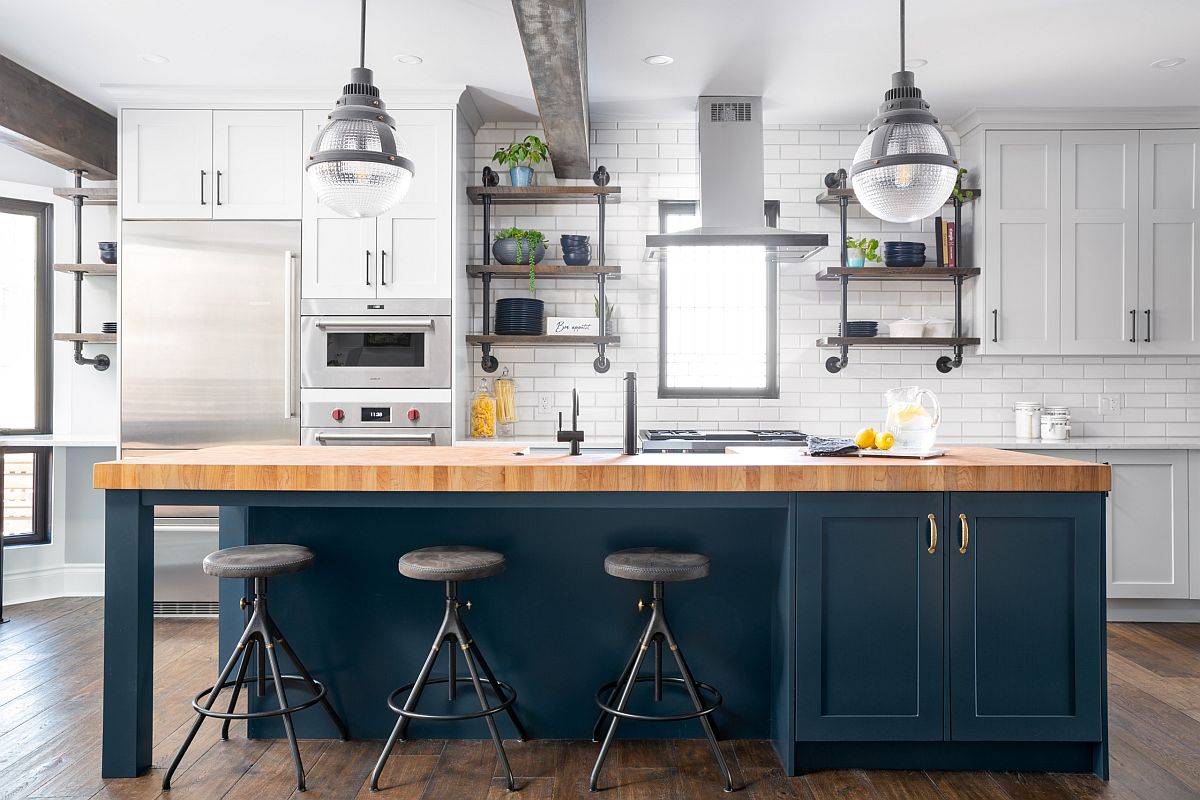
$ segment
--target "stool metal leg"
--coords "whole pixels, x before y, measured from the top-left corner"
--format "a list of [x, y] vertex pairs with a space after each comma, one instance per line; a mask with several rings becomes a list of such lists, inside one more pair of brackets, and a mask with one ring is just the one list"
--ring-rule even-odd
[[[509, 762], [493, 716], [489, 715], [484, 717], [494, 744], [497, 755], [503, 767], [506, 777], [507, 787], [509, 791], [515, 790], [515, 783]], [[465, 661], [474, 688], [482, 709], [486, 710], [489, 706], [471, 654], [469, 639], [461, 639], [459, 645], [463, 651]]]
[[[415, 684], [404, 706], [404, 710], [411, 711], [416, 705], [420, 695], [420, 691], [425, 685], [440, 652], [442, 643], [446, 637], [446, 630], [449, 611], [439, 630], [432, 647], [422, 667]], [[409, 718], [401, 715], [392, 730], [372, 774], [370, 787], [372, 791], [378, 791], [378, 782], [387, 761], [397, 741], [402, 741], [406, 731]]]
[[[623, 685], [634, 665], [641, 650], [640, 641], [635, 647], [609, 696], [606, 704], [612, 706], [616, 701]], [[602, 709], [592, 731], [592, 742], [599, 743], [604, 723], [609, 715]]]
[[[252, 637], [248, 641], [248, 645], [242, 656], [241, 664], [239, 668], [227, 710], [229, 714], [234, 713], [241, 688], [241, 683], [245, 678], [251, 658], [251, 652], [259, 646], [256, 638]], [[227, 719], [222, 721], [221, 740], [228, 740], [228, 736], [231, 720]]]
[[[673, 654], [678, 667], [685, 682], [685, 687], [696, 710], [700, 711], [704, 708], [695, 685], [695, 680], [687, 665], [682, 651], [679, 647], [664, 618], [662, 622], [663, 632], [669, 647]], [[711, 723], [707, 715], [699, 717], [699, 721], [702, 726], [723, 777], [725, 784], [724, 791], [729, 792], [734, 791], [732, 776], [721, 750]]]
[[[503, 703], [507, 698], [494, 674], [490, 668], [477, 644], [467, 633], [467, 639], [469, 646], [470, 654], [474, 659], [491, 685], [498, 699]], [[505, 710], [517, 732], [518, 741], [524, 742], [528, 740], [528, 735], [514, 710], [511, 706]]]
[[662, 651], [663, 637], [661, 634], [654, 637], [654, 700], [661, 703], [662, 697]]
[[[624, 711], [636, 682], [640, 668], [655, 632], [658, 619], [657, 609], [655, 609], [639, 641], [639, 647], [625, 683], [621, 690], [616, 709], [620, 711]], [[613, 716], [610, 723], [595, 764], [591, 773], [589, 781], [589, 791], [596, 791], [598, 778], [602, 769], [620, 721], [619, 717]]]
[[[283, 637], [277, 625], [268, 616], [267, 621], [275, 641], [288, 657], [302, 678], [315, 694], [318, 690], [316, 682], [291, 647]], [[343, 742], [349, 739], [348, 730], [343, 720], [333, 708], [327, 697], [322, 697], [321, 704], [339, 732], [339, 737]]]
[[[281, 716], [289, 744], [292, 752], [297, 791], [302, 793], [306, 790], [303, 767], [290, 713], [286, 713]], [[264, 647], [274, 681], [274, 685], [280, 708], [288, 708], [287, 704], [282, 675], [272, 641], [267, 641]]]

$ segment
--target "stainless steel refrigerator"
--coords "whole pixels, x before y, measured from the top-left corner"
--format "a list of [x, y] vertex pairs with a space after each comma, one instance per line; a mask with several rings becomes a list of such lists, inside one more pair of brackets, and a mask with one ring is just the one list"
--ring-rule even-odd
[[[251, 221], [140, 221], [123, 223], [121, 261], [121, 455], [232, 444], [298, 444], [298, 295], [301, 230], [299, 222]], [[206, 612], [216, 607], [216, 581], [203, 575], [197, 556], [217, 547], [215, 508], [164, 508], [156, 511], [156, 610], [163, 613]]]

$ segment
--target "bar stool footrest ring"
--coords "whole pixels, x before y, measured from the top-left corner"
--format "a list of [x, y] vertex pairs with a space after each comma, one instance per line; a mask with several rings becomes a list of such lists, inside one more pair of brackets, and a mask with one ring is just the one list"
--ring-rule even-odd
[[[272, 717], [295, 713], [313, 706], [320, 702], [326, 696], [326, 688], [323, 683], [314, 679], [311, 683], [316, 685], [317, 691], [309, 698], [301, 703], [283, 708], [252, 712], [225, 712], [205, 708], [201, 702], [214, 690], [211, 686], [196, 695], [192, 703], [193, 709], [203, 716], [225, 720], [248, 720]], [[282, 675], [282, 681], [286, 687], [311, 692], [312, 688], [307, 680], [297, 675]], [[258, 683], [258, 677], [245, 677], [240, 680], [227, 681], [216, 688], [222, 690], [238, 686], [246, 687]], [[263, 678], [264, 683], [274, 685], [274, 677], [266, 674]]]
[[[683, 721], [710, 715], [723, 703], [723, 696], [716, 688], [704, 682], [696, 681], [694, 685], [698, 691], [708, 694], [711, 698], [711, 703], [700, 710], [668, 715], [648, 715], [619, 710], [609, 705], [603, 698], [610, 694], [618, 685], [619, 681], [612, 681], [601, 687], [596, 694], [596, 703], [604, 712], [620, 718], [643, 721], [662, 722]], [[678, 676], [663, 676], [660, 681], [665, 684], [686, 688], [686, 680]], [[650, 675], [636, 677], [635, 682], [640, 683], [654, 682], [655, 677]]]
[[[407, 684], [393, 691], [389, 696], [387, 702], [390, 709], [398, 715], [411, 719], [434, 721], [458, 721], [476, 719], [496, 714], [509, 708], [516, 701], [516, 692], [508, 683], [501, 681], [496, 682], [508, 698], [498, 697], [502, 700], [501, 704], [476, 711], [460, 714], [429, 714], [405, 709], [398, 702], [399, 698], [411, 691], [416, 682]], [[446, 684], [450, 680], [445, 676], [428, 678], [425, 684]], [[470, 677], [456, 677], [456, 684], [474, 684]], [[495, 694], [495, 690], [488, 681], [482, 681], [484, 690]]]

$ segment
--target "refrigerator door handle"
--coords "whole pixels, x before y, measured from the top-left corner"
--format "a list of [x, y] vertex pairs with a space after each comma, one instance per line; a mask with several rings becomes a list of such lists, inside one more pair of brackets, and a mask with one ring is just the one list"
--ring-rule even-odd
[[283, 374], [284, 388], [283, 396], [284, 400], [283, 417], [288, 420], [295, 417], [295, 381], [296, 342], [299, 336], [296, 329], [295, 284], [295, 253], [289, 250], [284, 252], [284, 293], [283, 352], [284, 370]]

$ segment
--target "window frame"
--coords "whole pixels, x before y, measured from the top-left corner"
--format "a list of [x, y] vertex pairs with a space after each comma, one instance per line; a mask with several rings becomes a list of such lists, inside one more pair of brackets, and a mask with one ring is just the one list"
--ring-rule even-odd
[[30, 453], [34, 454], [33, 465], [33, 523], [31, 532], [24, 534], [0, 537], [0, 543], [4, 547], [23, 545], [49, 544], [50, 540], [50, 513], [51, 447], [2, 446], [0, 450], [0, 521], [3, 517], [4, 461], [8, 455], [18, 453]]
[[[767, 325], [767, 373], [765, 385], [760, 388], [691, 389], [668, 387], [666, 365], [666, 289], [668, 281], [666, 272], [660, 263], [658, 293], [659, 304], [658, 383], [658, 397], [664, 399], [779, 399], [779, 343], [778, 338], [779, 316], [778, 264], [768, 270], [767, 281], [768, 306]], [[699, 202], [692, 200], [660, 200], [658, 204], [659, 232], [665, 234], [667, 218], [673, 214], [696, 214]], [[767, 199], [763, 204], [766, 227], [777, 228], [780, 212], [780, 201]]]
[[52, 204], [5, 197], [0, 197], [0, 213], [22, 214], [37, 217], [39, 265], [36, 274], [35, 301], [37, 310], [35, 328], [35, 423], [33, 428], [23, 429], [0, 427], [0, 435], [31, 435], [52, 433], [52, 352], [51, 348], [53, 309], [52, 274], [53, 210]]

